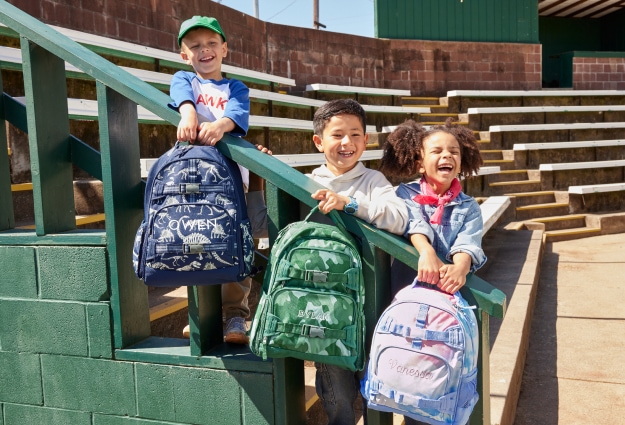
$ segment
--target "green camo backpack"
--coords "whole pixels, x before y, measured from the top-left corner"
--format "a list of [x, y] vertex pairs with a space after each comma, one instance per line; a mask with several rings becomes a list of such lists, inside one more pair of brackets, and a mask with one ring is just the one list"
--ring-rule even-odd
[[291, 223], [280, 231], [271, 251], [263, 285], [263, 293], [254, 318], [251, 330], [251, 351], [264, 359], [290, 357], [335, 365], [354, 371], [364, 369], [364, 288], [361, 258], [355, 241], [347, 231], [337, 212], [333, 211], [329, 214], [337, 226], [308, 221], [319, 208], [315, 207], [304, 221]]

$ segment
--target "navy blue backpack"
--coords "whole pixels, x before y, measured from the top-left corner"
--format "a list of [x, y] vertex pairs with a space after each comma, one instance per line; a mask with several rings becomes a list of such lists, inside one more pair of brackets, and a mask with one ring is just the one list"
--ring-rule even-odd
[[148, 173], [144, 201], [144, 218], [137, 232], [133, 249], [133, 264], [136, 275], [150, 286], [179, 286], [220, 284], [242, 280], [251, 273], [254, 254], [254, 247], [251, 226], [248, 218], [241, 175], [237, 164], [224, 156], [213, 146], [196, 146], [177, 142], [174, 147], [159, 158]]

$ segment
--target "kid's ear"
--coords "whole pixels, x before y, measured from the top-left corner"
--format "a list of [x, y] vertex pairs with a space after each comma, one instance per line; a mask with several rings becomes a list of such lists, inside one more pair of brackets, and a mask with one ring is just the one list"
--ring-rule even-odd
[[421, 161], [417, 161], [417, 167], [420, 174], [424, 174], [425, 172], [425, 170], [423, 166], [422, 165]]
[[185, 61], [185, 63], [189, 64], [189, 61], [188, 56], [182, 49], [180, 52], [180, 55], [183, 61]]
[[313, 141], [319, 152], [323, 152], [323, 150], [322, 139], [317, 135], [313, 135]]

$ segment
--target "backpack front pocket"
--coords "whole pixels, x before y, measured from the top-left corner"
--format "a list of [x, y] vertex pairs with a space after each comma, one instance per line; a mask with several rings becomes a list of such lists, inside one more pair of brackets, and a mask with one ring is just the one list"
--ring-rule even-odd
[[301, 290], [290, 288], [284, 288], [275, 292], [272, 301], [272, 315], [277, 318], [275, 332], [268, 341], [268, 346], [302, 352], [318, 353], [329, 356], [353, 356], [356, 349], [357, 332], [356, 328], [360, 325], [356, 318], [356, 303], [351, 297], [332, 291], [308, 290]]

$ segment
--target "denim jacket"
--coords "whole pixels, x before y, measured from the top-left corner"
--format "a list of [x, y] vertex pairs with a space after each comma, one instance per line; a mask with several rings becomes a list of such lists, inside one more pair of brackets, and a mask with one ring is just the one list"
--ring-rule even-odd
[[461, 192], [456, 198], [445, 206], [440, 225], [430, 224], [430, 217], [436, 211], [436, 206], [430, 205], [421, 205], [412, 199], [416, 195], [421, 193], [419, 181], [399, 185], [396, 191], [397, 195], [405, 200], [409, 214], [409, 221], [405, 235], [408, 239], [412, 234], [423, 234], [428, 238], [438, 256], [445, 259], [451, 264], [454, 253], [464, 252], [471, 256], [472, 263], [470, 271], [474, 272], [486, 262], [486, 257], [481, 247], [483, 224], [481, 210], [475, 199]]

